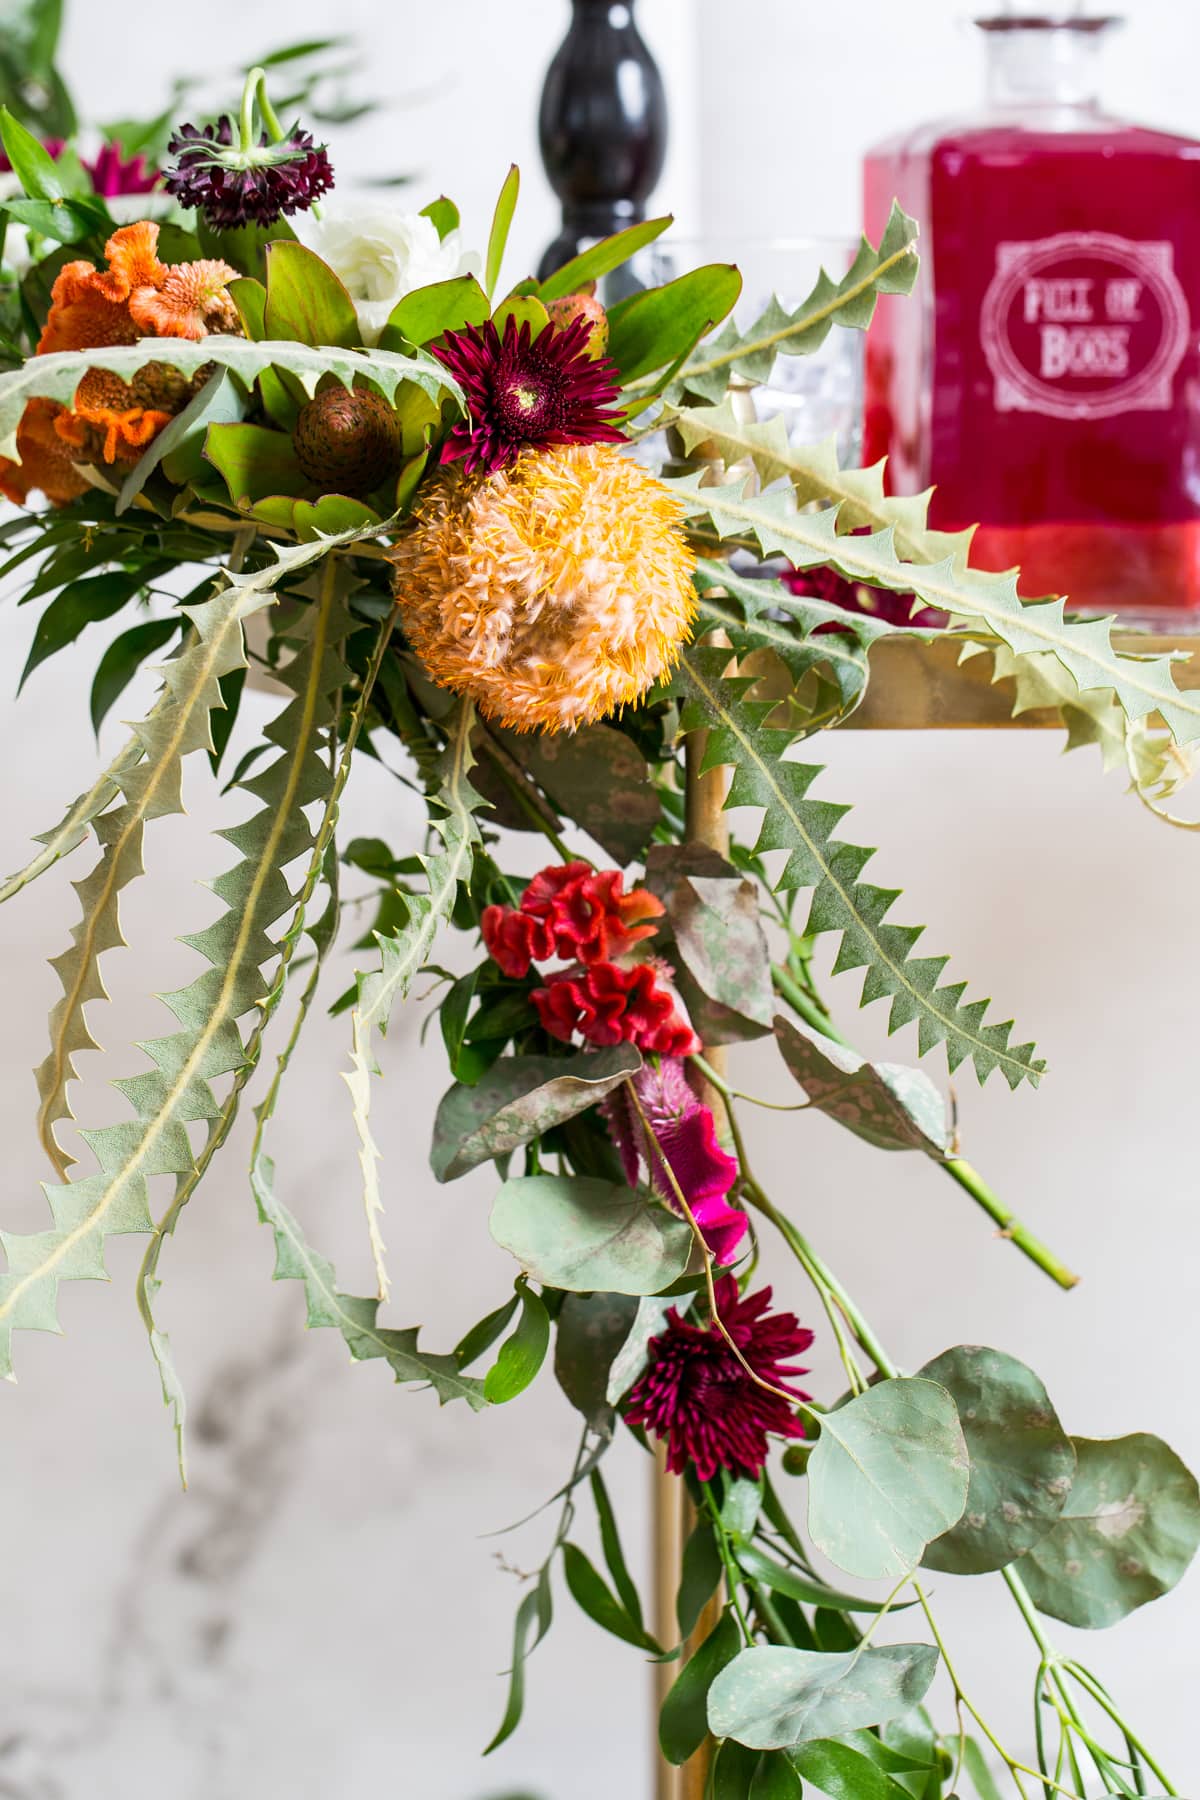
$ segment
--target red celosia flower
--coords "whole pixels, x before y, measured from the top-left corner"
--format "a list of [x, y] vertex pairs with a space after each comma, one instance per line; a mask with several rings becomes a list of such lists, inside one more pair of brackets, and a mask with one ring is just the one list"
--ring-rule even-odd
[[[711, 1481], [719, 1468], [752, 1478], [758, 1476], [768, 1456], [768, 1436], [804, 1437], [803, 1424], [782, 1396], [767, 1391], [752, 1380], [714, 1323], [694, 1325], [671, 1308], [664, 1332], [649, 1344], [649, 1365], [629, 1394], [625, 1416], [628, 1424], [643, 1427], [668, 1443], [667, 1468], [680, 1475], [690, 1462], [700, 1480]], [[791, 1385], [791, 1379], [806, 1372], [789, 1360], [809, 1349], [813, 1335], [790, 1312], [767, 1315], [773, 1291], [768, 1287], [741, 1299], [736, 1278], [729, 1274], [715, 1284], [717, 1307], [723, 1325], [756, 1375], [804, 1401], [811, 1397]]]
[[603, 1047], [629, 1041], [644, 1051], [678, 1057], [697, 1052], [701, 1043], [681, 1010], [679, 1001], [652, 963], [645, 962], [626, 967], [606, 961], [552, 976], [544, 986], [530, 995], [544, 1029], [551, 1035], [568, 1042], [576, 1032], [586, 1042]]
[[646, 1065], [601, 1104], [630, 1185], [636, 1185], [643, 1162], [655, 1190], [678, 1212], [677, 1183], [717, 1264], [731, 1263], [749, 1226], [745, 1213], [727, 1205], [727, 1197], [738, 1175], [738, 1162], [719, 1145], [712, 1109], [702, 1103], [689, 1083], [682, 1059], [665, 1057], [656, 1066]]
[[465, 393], [470, 418], [453, 429], [442, 450], [442, 461], [462, 460], [466, 473], [492, 473], [514, 462], [525, 447], [624, 442], [607, 408], [618, 398], [617, 372], [611, 360], [590, 356], [591, 321], [577, 317], [562, 331], [547, 325], [535, 340], [529, 322], [520, 324], [510, 315], [502, 339], [493, 322], [445, 333], [433, 353], [453, 373]]
[[557, 956], [590, 964], [624, 956], [636, 942], [654, 934], [653, 922], [664, 913], [662, 905], [648, 890], [636, 888], [626, 895], [619, 870], [596, 871], [582, 861], [543, 869], [527, 886], [517, 911], [493, 905], [485, 910], [481, 924], [486, 948], [505, 973], [519, 980], [526, 975], [531, 964]]

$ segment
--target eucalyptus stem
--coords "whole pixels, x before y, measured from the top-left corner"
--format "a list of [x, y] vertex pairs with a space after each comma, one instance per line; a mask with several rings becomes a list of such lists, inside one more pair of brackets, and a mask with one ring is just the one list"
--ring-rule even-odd
[[755, 1639], [739, 1597], [738, 1589], [742, 1579], [741, 1574], [729, 1550], [728, 1537], [709, 1482], [702, 1480], [700, 1484], [717, 1543], [718, 1551], [724, 1569], [726, 1588], [747, 1647], [753, 1647]]

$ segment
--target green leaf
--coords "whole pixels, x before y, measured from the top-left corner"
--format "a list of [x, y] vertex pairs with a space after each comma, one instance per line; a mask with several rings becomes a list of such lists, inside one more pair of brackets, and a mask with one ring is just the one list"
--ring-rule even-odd
[[519, 168], [513, 163], [506, 176], [497, 200], [489, 235], [485, 263], [485, 288], [488, 296], [492, 296], [495, 292], [519, 192], [520, 180]]
[[1137, 1433], [1113, 1440], [1072, 1439], [1078, 1460], [1076, 1477], [1059, 1520], [1021, 1562], [1021, 1575], [1038, 1611], [1088, 1630], [1109, 1626], [1173, 1588], [1184, 1574], [1200, 1543], [1200, 1492], [1193, 1474], [1162, 1440], [1150, 1434]]
[[713, 264], [691, 271], [657, 288], [643, 290], [618, 303], [609, 311], [609, 341], [606, 353], [616, 365], [623, 384], [630, 384], [673, 362], [730, 313], [740, 294], [743, 280], [735, 265]]
[[12, 115], [6, 106], [0, 106], [0, 140], [13, 172], [21, 183], [24, 193], [32, 199], [50, 202], [62, 201], [68, 190], [56, 163], [36, 137]]
[[671, 214], [630, 226], [590, 246], [563, 265], [537, 287], [538, 297], [545, 303], [575, 292], [618, 268], [667, 229], [674, 222]]
[[170, 564], [160, 561], [141, 565], [132, 570], [113, 570], [79, 579], [62, 588], [46, 608], [37, 625], [27, 660], [18, 685], [19, 692], [33, 671], [43, 662], [77, 640], [87, 625], [108, 619], [128, 604], [148, 583], [164, 573]]
[[[25, 866], [0, 883], [0, 902], [9, 899], [82, 843], [87, 835], [89, 826], [120, 794], [122, 777], [143, 758], [144, 747], [140, 738], [135, 734], [118, 752], [106, 769], [99, 773], [93, 783], [69, 808], [58, 826], [37, 836], [36, 840], [44, 846]], [[156, 710], [165, 710], [167, 696], [163, 695]]]
[[272, 341], [261, 343], [223, 335], [210, 335], [197, 344], [183, 339], [143, 339], [139, 343], [54, 353], [29, 359], [21, 368], [0, 374], [0, 456], [17, 457], [16, 432], [29, 399], [42, 396], [69, 406], [79, 381], [89, 368], [105, 369], [129, 381], [149, 362], [163, 363], [188, 376], [213, 363], [227, 368], [249, 387], [265, 369], [276, 367], [289, 371], [311, 397], [323, 376], [330, 375], [349, 388], [357, 377], [371, 380], [390, 401], [402, 383], [409, 380], [434, 399], [444, 393], [462, 398], [456, 383], [436, 361], [421, 351], [405, 355], [380, 350], [360, 351], [332, 346], [313, 347], [297, 342]]
[[766, 555], [782, 554], [798, 567], [831, 566], [850, 580], [891, 591], [916, 594], [921, 601], [974, 628], [991, 632], [1017, 654], [1052, 652], [1082, 691], [1111, 690], [1129, 718], [1136, 720], [1158, 711], [1177, 742], [1186, 743], [1200, 736], [1200, 694], [1175, 687], [1170, 655], [1126, 656], [1113, 648], [1110, 619], [1066, 620], [1062, 598], [1024, 602], [1018, 594], [1016, 572], [992, 573], [968, 567], [961, 550], [938, 559], [900, 561], [898, 548], [923, 541], [912, 525], [912, 502], [899, 521], [891, 515], [892, 501], [879, 501], [872, 509], [876, 528], [865, 534], [853, 528], [865, 511], [861, 483], [878, 471], [854, 472], [850, 509], [839, 492], [829, 496], [840, 503], [819, 511], [797, 512], [793, 496], [778, 491], [749, 498], [744, 480], [698, 492], [699, 474], [669, 484], [687, 496], [695, 515], [710, 517], [720, 537], [753, 538]]
[[473, 1086], [454, 1085], [443, 1097], [436, 1113], [430, 1163], [438, 1181], [452, 1180], [485, 1162], [505, 1155], [602, 1100], [641, 1067], [641, 1055], [633, 1046], [623, 1044], [607, 1049], [579, 1053], [568, 1057], [503, 1057]]
[[[261, 962], [271, 949], [264, 930], [286, 903], [287, 890], [275, 864], [303, 850], [309, 834], [298, 797], [314, 770], [309, 754], [296, 757], [294, 779], [285, 753], [257, 780], [252, 791], [265, 803], [258, 815], [224, 833], [239, 851], [239, 864], [213, 884], [227, 908], [207, 930], [184, 939], [211, 964], [192, 985], [169, 997], [181, 1029], [143, 1045], [153, 1067], [116, 1085], [133, 1107], [136, 1118], [82, 1134], [98, 1162], [96, 1173], [46, 1189], [54, 1226], [31, 1236], [0, 1235], [9, 1266], [0, 1280], [0, 1375], [11, 1375], [11, 1336], [14, 1329], [57, 1329], [57, 1291], [62, 1279], [104, 1279], [104, 1240], [109, 1234], [149, 1231], [148, 1172], [185, 1174], [196, 1166], [186, 1126], [218, 1111], [209, 1081], [241, 1066], [244, 1053], [236, 1022], [262, 993]], [[51, 1052], [39, 1073], [40, 1125], [46, 1149], [64, 1178], [69, 1164], [53, 1137], [55, 1123], [71, 1115], [64, 1097], [77, 1051], [93, 1047], [83, 1008], [104, 992], [97, 964], [102, 950], [122, 942], [118, 908], [121, 889], [140, 871], [145, 820], [181, 810], [181, 759], [210, 745], [208, 719], [222, 675], [245, 664], [242, 622], [269, 602], [277, 581], [329, 551], [325, 544], [274, 550], [274, 561], [252, 574], [224, 573], [225, 590], [189, 611], [194, 634], [183, 654], [163, 667], [169, 702], [159, 704], [135, 731], [145, 756], [111, 766], [122, 799], [97, 824], [105, 853], [78, 890], [84, 911], [69, 950], [54, 962], [65, 992], [51, 1017]]]
[[1030, 1368], [1007, 1354], [975, 1345], [952, 1348], [924, 1366], [918, 1374], [948, 1390], [956, 1403], [971, 1462], [967, 1503], [960, 1522], [926, 1548], [924, 1566], [961, 1576], [999, 1570], [1037, 1544], [1060, 1517], [1075, 1475], [1076, 1453], [1057, 1416], [1042, 1382]]
[[673, 387], [712, 402], [720, 400], [734, 374], [755, 385], [768, 379], [777, 354], [809, 354], [819, 349], [834, 324], [862, 330], [871, 322], [878, 294], [910, 293], [917, 275], [916, 224], [895, 205], [877, 252], [865, 238], [848, 273], [836, 283], [822, 270], [811, 295], [791, 314], [774, 297], [760, 318], [743, 334], [732, 322], [718, 338], [706, 344], [686, 363]]
[[909, 1791], [858, 1750], [829, 1738], [820, 1738], [789, 1751], [789, 1758], [797, 1774], [811, 1783], [832, 1800], [912, 1800]]
[[0, 214], [53, 241], [66, 245], [73, 245], [111, 231], [113, 222], [103, 201], [85, 196], [75, 196], [51, 201], [31, 200], [7, 200], [0, 202]]
[[546, 1635], [552, 1621], [552, 1595], [550, 1581], [550, 1566], [548, 1561], [539, 1572], [534, 1588], [524, 1596], [518, 1609], [515, 1622], [513, 1653], [508, 1700], [501, 1725], [483, 1753], [490, 1754], [509, 1738], [519, 1723], [524, 1709], [525, 1677], [525, 1663], [528, 1656]]
[[93, 681], [90, 699], [90, 714], [94, 730], [98, 733], [104, 718], [141, 667], [146, 658], [164, 646], [181, 628], [177, 617], [163, 620], [150, 620], [133, 627], [116, 638], [105, 650]]
[[967, 1449], [953, 1398], [933, 1381], [912, 1378], [887, 1380], [821, 1418], [821, 1432], [809, 1461], [809, 1531], [814, 1544], [840, 1568], [863, 1579], [894, 1579], [916, 1568], [927, 1544], [953, 1526], [962, 1515], [968, 1487]]
[[602, 1290], [635, 1295], [656, 1293], [683, 1275], [690, 1257], [693, 1236], [687, 1224], [641, 1193], [597, 1178], [541, 1175], [515, 1178], [503, 1184], [494, 1204], [490, 1221], [492, 1237], [543, 1285], [579, 1292]]
[[876, 1725], [903, 1712], [921, 1700], [932, 1682], [939, 1655], [932, 1645], [914, 1644], [859, 1648], [852, 1652], [832, 1654], [765, 1645], [743, 1650], [714, 1680], [708, 1698], [708, 1720], [713, 1733], [762, 1750], [780, 1750], [859, 1727]]
[[683, 1552], [678, 1590], [676, 1596], [676, 1615], [681, 1638], [688, 1638], [696, 1627], [706, 1606], [718, 1591], [724, 1574], [724, 1568], [715, 1531], [710, 1520], [702, 1515], [688, 1537]]
[[511, 1299], [487, 1315], [467, 1332], [456, 1346], [453, 1353], [454, 1359], [460, 1368], [467, 1368], [496, 1341], [515, 1315], [520, 1305], [520, 1295], [515, 1293]]
[[940, 1092], [922, 1072], [897, 1063], [870, 1063], [853, 1051], [805, 1025], [777, 1016], [773, 1025], [783, 1059], [811, 1105], [875, 1147], [887, 1150], [921, 1150], [937, 1159], [949, 1154], [951, 1141], [945, 1102]]
[[629, 1616], [640, 1629], [643, 1622], [643, 1611], [639, 1594], [626, 1564], [615, 1517], [603, 1479], [597, 1469], [592, 1469], [589, 1482], [597, 1512], [605, 1561], [622, 1604]]
[[803, 1786], [789, 1756], [785, 1753], [765, 1753], [760, 1760], [758, 1770], [750, 1789], [750, 1800], [802, 1800]]
[[656, 1654], [661, 1653], [661, 1648], [628, 1614], [583, 1552], [573, 1542], [563, 1545], [564, 1572], [569, 1590], [579, 1606], [593, 1621], [623, 1641]]
[[653, 845], [646, 860], [646, 885], [666, 907], [666, 919], [660, 927], [658, 945], [675, 971], [676, 982], [696, 1030], [706, 1045], [755, 1039], [769, 1031], [773, 1010], [769, 951], [760, 918], [758, 888], [716, 852], [698, 843]]
[[552, 802], [598, 843], [609, 857], [625, 866], [641, 856], [660, 818], [661, 804], [644, 756], [626, 733], [608, 724], [592, 724], [572, 733], [520, 734], [488, 728], [507, 750], [529, 773]]
[[777, 889], [814, 888], [806, 930], [812, 935], [832, 930], [842, 937], [834, 972], [865, 967], [862, 1004], [890, 996], [889, 1031], [916, 1021], [921, 1053], [942, 1041], [952, 1070], [970, 1056], [981, 1080], [998, 1067], [1012, 1087], [1023, 1079], [1036, 1082], [1045, 1066], [1034, 1058], [1032, 1046], [1009, 1046], [1011, 1024], [985, 1025], [986, 1000], [962, 1004], [964, 982], [938, 986], [947, 958], [911, 956], [922, 929], [889, 924], [886, 917], [899, 892], [867, 884], [859, 879], [873, 852], [832, 837], [848, 808], [807, 797], [820, 767], [782, 759], [788, 736], [766, 726], [772, 703], [745, 700], [746, 677], [726, 678], [729, 651], [695, 646], [686, 653], [670, 689], [682, 696], [681, 729], [708, 729], [702, 768], [733, 767], [726, 807], [753, 806], [765, 814], [754, 849], [788, 851]]
[[277, 495], [299, 496], [315, 494], [317, 488], [298, 463], [291, 434], [254, 423], [230, 422], [214, 424], [207, 434], [204, 456], [218, 471], [225, 482], [234, 506], [240, 508]]
[[570, 1403], [584, 1416], [593, 1430], [611, 1432], [613, 1424], [612, 1408], [606, 1396], [611, 1364], [627, 1337], [639, 1304], [634, 1297], [610, 1293], [566, 1294], [556, 1321], [555, 1374]]
[[713, 1766], [710, 1791], [711, 1800], [750, 1800], [752, 1782], [760, 1762], [759, 1752], [746, 1749], [730, 1739], [718, 1747]]
[[497, 1360], [484, 1379], [484, 1397], [490, 1404], [503, 1404], [515, 1398], [531, 1384], [540, 1370], [549, 1345], [550, 1321], [544, 1302], [529, 1287], [523, 1277], [518, 1277], [516, 1284], [521, 1310], [516, 1330], [502, 1345]]
[[450, 330], [459, 330], [468, 325], [481, 325], [490, 317], [491, 309], [487, 296], [474, 276], [469, 274], [414, 290], [401, 299], [388, 317], [382, 342], [385, 348], [399, 347], [400, 340], [416, 346], [423, 346]]
[[421, 209], [421, 216], [430, 218], [434, 224], [440, 239], [444, 240], [450, 232], [459, 228], [461, 222], [459, 210], [455, 204], [445, 196], [440, 196]]
[[735, 1546], [734, 1554], [737, 1563], [752, 1580], [773, 1592], [782, 1594], [800, 1603], [845, 1612], [876, 1614], [886, 1611], [899, 1612], [915, 1601], [897, 1605], [852, 1596], [833, 1589], [818, 1580], [780, 1563], [767, 1555], [754, 1543]]
[[964, 1761], [967, 1772], [976, 1790], [980, 1800], [1003, 1800], [999, 1788], [989, 1771], [982, 1751], [975, 1739], [967, 1737], [964, 1747]]
[[252, 277], [240, 276], [228, 283], [227, 290], [237, 309], [246, 337], [254, 341], [260, 341], [267, 336], [265, 319], [266, 299], [266, 286]]
[[698, 1750], [708, 1733], [708, 1700], [710, 1687], [723, 1669], [737, 1656], [742, 1641], [738, 1625], [730, 1612], [726, 1611], [710, 1634], [687, 1661], [664, 1700], [659, 1717], [659, 1742], [664, 1758], [674, 1766], [683, 1765]]

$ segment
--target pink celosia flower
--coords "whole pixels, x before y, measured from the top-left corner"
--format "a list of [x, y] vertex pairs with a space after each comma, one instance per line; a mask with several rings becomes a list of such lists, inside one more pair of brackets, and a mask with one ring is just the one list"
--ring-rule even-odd
[[654, 921], [663, 914], [663, 906], [647, 889], [635, 888], [626, 895], [619, 870], [594, 871], [589, 864], [579, 861], [543, 869], [529, 882], [517, 909], [489, 906], [480, 921], [486, 949], [507, 975], [521, 980], [532, 964], [557, 956], [590, 964], [625, 956], [635, 943], [654, 934]]
[[159, 171], [149, 167], [141, 154], [126, 158], [119, 143], [104, 143], [95, 158], [82, 164], [91, 179], [94, 193], [106, 198], [143, 194], [152, 191], [160, 179]]
[[576, 1033], [586, 1042], [605, 1047], [628, 1041], [644, 1051], [677, 1057], [697, 1052], [701, 1044], [682, 1010], [682, 1004], [656, 965], [647, 961], [626, 967], [605, 961], [553, 976], [530, 996], [546, 1032], [567, 1042]]
[[[678, 1212], [676, 1181], [718, 1265], [732, 1262], [749, 1225], [744, 1213], [726, 1204], [728, 1195], [738, 1175], [738, 1162], [719, 1146], [712, 1110], [702, 1103], [690, 1085], [682, 1059], [666, 1057], [656, 1066], [645, 1066], [602, 1105], [629, 1184], [635, 1186], [643, 1163], [653, 1188]], [[629, 1086], [636, 1090], [637, 1106], [631, 1097]]]
[[[642, 1427], [668, 1443], [667, 1469], [680, 1475], [690, 1462], [701, 1481], [711, 1480], [720, 1468], [755, 1478], [767, 1459], [769, 1434], [796, 1439], [805, 1435], [803, 1425], [783, 1396], [769, 1392], [753, 1381], [713, 1322], [695, 1325], [671, 1308], [665, 1330], [649, 1344], [649, 1365], [628, 1396], [625, 1418], [628, 1424]], [[790, 1385], [790, 1379], [807, 1372], [790, 1361], [810, 1348], [813, 1335], [790, 1312], [768, 1315], [772, 1288], [740, 1298], [736, 1277], [727, 1274], [714, 1287], [721, 1323], [757, 1376], [805, 1401], [811, 1397]]]

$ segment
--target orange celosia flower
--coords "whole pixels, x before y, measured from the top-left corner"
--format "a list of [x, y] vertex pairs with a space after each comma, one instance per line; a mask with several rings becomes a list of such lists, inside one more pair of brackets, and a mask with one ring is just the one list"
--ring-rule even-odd
[[[237, 312], [225, 288], [238, 272], [225, 262], [209, 259], [169, 266], [157, 258], [158, 223], [141, 221], [116, 231], [105, 246], [107, 269], [99, 270], [85, 260], [66, 264], [54, 282], [50, 312], [36, 351], [38, 355], [135, 343], [145, 335], [200, 340], [211, 331], [237, 331]], [[129, 383], [104, 370], [88, 370], [80, 381], [71, 410], [44, 401], [31, 401], [18, 434], [21, 465], [0, 461], [0, 492], [23, 501], [31, 488], [39, 488], [57, 505], [81, 493], [87, 484], [71, 468], [71, 459], [131, 462], [195, 392], [195, 379], [176, 378], [162, 365], [149, 365]], [[37, 475], [25, 470], [25, 449], [31, 450]], [[55, 435], [66, 450], [51, 452], [47, 439]]]
[[34, 398], [27, 404], [17, 435], [18, 461], [0, 457], [0, 494], [17, 505], [27, 505], [30, 492], [38, 489], [53, 505], [65, 505], [85, 491], [89, 483], [75, 470], [71, 452], [55, 429], [57, 420], [65, 410], [50, 399]]

